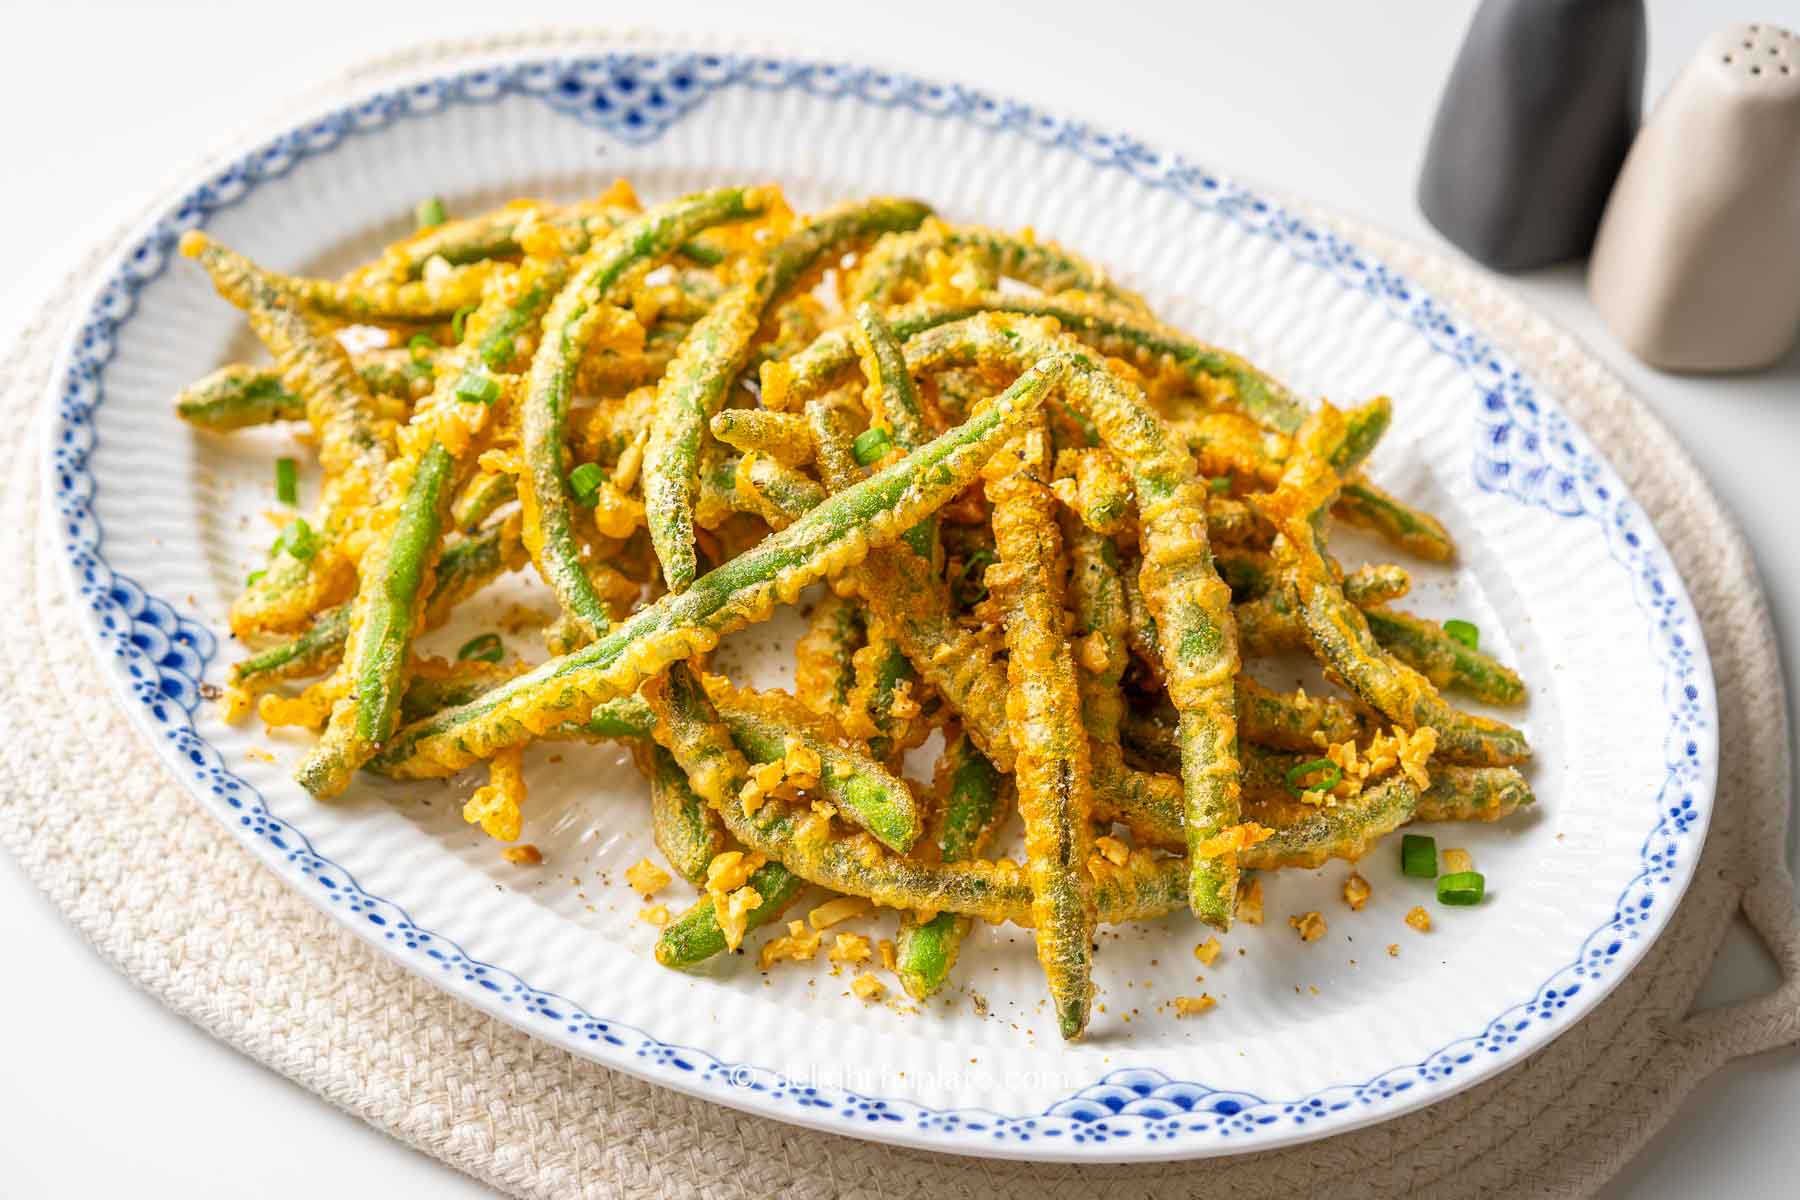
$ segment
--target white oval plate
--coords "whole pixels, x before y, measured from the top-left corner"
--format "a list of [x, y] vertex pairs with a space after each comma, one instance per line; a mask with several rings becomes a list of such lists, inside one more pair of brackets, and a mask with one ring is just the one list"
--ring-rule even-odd
[[[398, 962], [551, 1044], [721, 1103], [842, 1133], [961, 1153], [1092, 1160], [1162, 1159], [1269, 1148], [1383, 1119], [1434, 1101], [1518, 1061], [1581, 1018], [1643, 954], [1680, 899], [1701, 849], [1716, 769], [1714, 694], [1697, 620], [1658, 537], [1579, 429], [1484, 337], [1378, 261], [1230, 180], [1120, 138], [968, 91], [841, 65], [658, 52], [577, 60], [509, 59], [377, 94], [300, 126], [192, 185], [109, 267], [65, 349], [50, 394], [50, 531], [128, 710], [198, 797], [280, 876]], [[276, 268], [336, 272], [405, 230], [417, 199], [439, 193], [456, 212], [523, 194], [573, 199], [623, 174], [653, 199], [727, 181], [778, 180], [798, 207], [881, 191], [921, 195], [953, 219], [1034, 227], [1110, 265], [1170, 320], [1248, 353], [1304, 392], [1355, 401], [1383, 390], [1396, 398], [1397, 426], [1372, 465], [1375, 476], [1446, 517], [1466, 551], [1458, 570], [1420, 569], [1412, 607], [1470, 618], [1534, 689], [1522, 719], [1536, 747], [1537, 812], [1494, 825], [1437, 829], [1441, 844], [1469, 847], [1492, 887], [1482, 907], [1448, 910], [1399, 874], [1392, 844], [1363, 862], [1375, 899], [1355, 914], [1339, 898], [1344, 866], [1269, 878], [1266, 925], [1235, 930], [1212, 968], [1193, 957], [1203, 932], [1183, 917], [1102, 934], [1099, 1004], [1088, 1042], [1063, 1046], [1046, 1016], [1029, 937], [1007, 927], [977, 931], [946, 994], [919, 1011], [895, 999], [866, 1006], [820, 963], [759, 972], [743, 957], [691, 976], [659, 969], [622, 869], [652, 851], [640, 781], [615, 746], [535, 748], [525, 839], [544, 849], [544, 867], [514, 868], [457, 814], [473, 780], [404, 786], [361, 783], [339, 804], [314, 804], [288, 779], [302, 742], [222, 723], [198, 693], [236, 654], [223, 635], [225, 606], [270, 539], [271, 457], [296, 448], [287, 431], [198, 436], [172, 417], [170, 396], [216, 364], [256, 353], [240, 319], [172, 249], [196, 225]], [[767, 677], [785, 658], [789, 622], [739, 635], [736, 669]], [[1326, 914], [1329, 935], [1303, 944], [1285, 918], [1310, 909]], [[1217, 1010], [1178, 1021], [1171, 1000], [1205, 990]], [[1436, 923], [1424, 936], [1401, 921], [1420, 902]], [[885, 936], [891, 915], [851, 926]]]

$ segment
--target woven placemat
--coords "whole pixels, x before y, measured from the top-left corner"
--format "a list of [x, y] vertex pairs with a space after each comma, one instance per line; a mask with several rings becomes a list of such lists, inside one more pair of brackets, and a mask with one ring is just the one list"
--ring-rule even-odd
[[[893, 1149], [751, 1117], [649, 1085], [545, 1046], [444, 994], [375, 953], [265, 871], [168, 774], [116, 705], [82, 638], [58, 568], [40, 539], [42, 402], [53, 355], [76, 297], [117, 241], [95, 248], [18, 338], [0, 376], [0, 606], [0, 664], [11, 684], [0, 720], [0, 841], [91, 943], [132, 980], [209, 1032], [396, 1138], [517, 1196], [845, 1196], [1022, 1197], [1186, 1194], [1203, 1188], [1244, 1198], [1329, 1192], [1334, 1196], [1587, 1194], [1609, 1177], [1673, 1111], [1693, 1085], [1730, 1058], [1800, 1040], [1800, 922], [1783, 853], [1790, 800], [1786, 705], [1766, 604], [1747, 545], [1704, 481], [1658, 420], [1571, 337], [1471, 268], [1361, 224], [1314, 213], [1473, 319], [1559, 399], [1608, 454], [1662, 535], [1694, 596], [1718, 681], [1723, 762], [1711, 832], [1693, 885], [1658, 944], [1594, 1013], [1528, 1061], [1431, 1109], [1316, 1143], [1224, 1160], [1104, 1168], [988, 1161]], [[1687, 1019], [1685, 1013], [1739, 905], [1781, 962], [1785, 984], [1769, 997]], [[366, 87], [379, 76], [504, 47], [618, 44], [618, 37], [565, 33], [427, 46], [355, 70], [307, 101]]]

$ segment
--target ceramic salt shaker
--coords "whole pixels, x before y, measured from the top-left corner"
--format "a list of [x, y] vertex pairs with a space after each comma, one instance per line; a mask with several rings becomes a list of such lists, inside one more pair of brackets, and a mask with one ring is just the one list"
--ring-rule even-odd
[[1431, 134], [1419, 184], [1419, 202], [1427, 218], [1452, 242], [1485, 266], [1508, 271], [1531, 269], [1587, 254], [1608, 195], [1636, 131], [1641, 112], [1646, 40], [1644, 0], [1484, 0], [1469, 28], [1442, 97]]
[[1782, 357], [1800, 335], [1800, 36], [1769, 24], [1742, 24], [1713, 34], [1656, 107], [1633, 147], [1605, 212], [1589, 273], [1590, 294], [1611, 330], [1633, 353], [1651, 365], [1679, 371], [1733, 371], [1765, 367]]

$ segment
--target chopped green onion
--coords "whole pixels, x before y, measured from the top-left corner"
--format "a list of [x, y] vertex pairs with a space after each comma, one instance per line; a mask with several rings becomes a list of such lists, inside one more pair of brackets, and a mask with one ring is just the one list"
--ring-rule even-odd
[[266, 570], [260, 569], [250, 572], [247, 576], [245, 582], [246, 586], [253, 586], [266, 575]]
[[477, 636], [466, 643], [458, 650], [457, 657], [458, 661], [480, 661], [499, 664], [504, 655], [503, 643], [497, 634], [489, 632]]
[[415, 219], [416, 227], [422, 230], [444, 224], [448, 219], [448, 214], [445, 206], [440, 198], [433, 197], [419, 203], [415, 211]]
[[1435, 838], [1423, 835], [1405, 834], [1402, 839], [1401, 852], [1401, 864], [1403, 874], [1410, 877], [1431, 879], [1437, 876], [1437, 855]]
[[607, 479], [606, 474], [597, 464], [590, 462], [579, 465], [570, 473], [569, 482], [575, 501], [584, 507], [593, 507], [597, 502], [600, 485]]
[[312, 559], [320, 548], [321, 540], [304, 518], [297, 518], [281, 530], [274, 543], [273, 550], [278, 553], [284, 551], [294, 558], [304, 561]]
[[[1328, 790], [1336, 786], [1342, 779], [1342, 769], [1328, 758], [1317, 758], [1296, 765], [1286, 772], [1285, 781], [1290, 791], [1297, 796], [1303, 795], [1306, 790]], [[1302, 781], [1317, 772], [1326, 772], [1326, 778], [1310, 787], [1303, 786]]]
[[1447, 874], [1437, 880], [1437, 898], [1440, 903], [1451, 906], [1473, 906], [1481, 903], [1485, 893], [1485, 878], [1480, 872], [1467, 871]]
[[278, 457], [275, 463], [276, 495], [282, 504], [293, 505], [297, 503], [298, 496], [297, 483], [297, 463], [292, 457]]
[[440, 349], [439, 343], [427, 333], [415, 333], [408, 341], [407, 348], [414, 361], [418, 361], [427, 358]]
[[852, 443], [852, 453], [855, 460], [859, 465], [868, 466], [882, 458], [892, 446], [892, 437], [886, 429], [877, 426], [871, 428], [856, 436]]
[[459, 343], [463, 342], [467, 318], [476, 311], [476, 306], [467, 306], [457, 310], [453, 316], [451, 328], [454, 342]]
[[492, 404], [500, 395], [500, 385], [493, 377], [478, 369], [471, 368], [460, 377], [455, 388], [455, 396], [460, 401], [470, 403]]
[[1207, 480], [1209, 490], [1212, 494], [1221, 495], [1229, 493], [1232, 485], [1229, 476], [1220, 476]]
[[515, 341], [510, 335], [494, 339], [490, 333], [489, 339], [485, 339], [481, 351], [481, 356], [484, 363], [491, 368], [498, 370], [511, 360], [515, 351]]
[[1479, 641], [1479, 629], [1474, 623], [1456, 619], [1445, 621], [1442, 627], [1450, 637], [1471, 649], [1478, 649]]

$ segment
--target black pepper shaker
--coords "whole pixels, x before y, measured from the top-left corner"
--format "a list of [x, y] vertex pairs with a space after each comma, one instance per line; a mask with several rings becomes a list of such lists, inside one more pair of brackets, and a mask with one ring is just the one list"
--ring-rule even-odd
[[1451, 241], [1486, 266], [1505, 271], [1525, 270], [1584, 256], [1591, 248], [1606, 201], [1637, 130], [1641, 112], [1647, 33], [1643, 0], [1484, 0], [1469, 28], [1439, 105], [1421, 174], [1418, 200], [1427, 218]]

